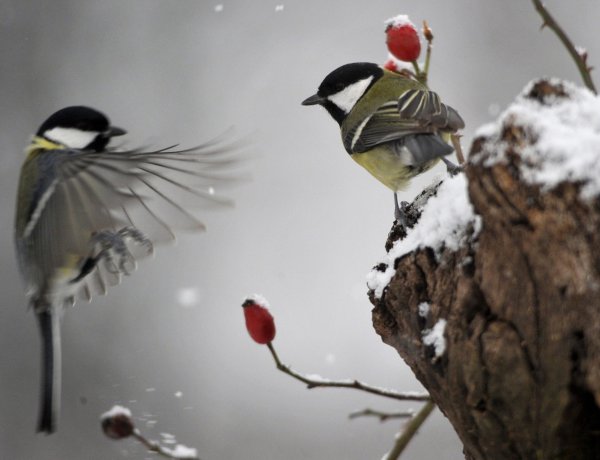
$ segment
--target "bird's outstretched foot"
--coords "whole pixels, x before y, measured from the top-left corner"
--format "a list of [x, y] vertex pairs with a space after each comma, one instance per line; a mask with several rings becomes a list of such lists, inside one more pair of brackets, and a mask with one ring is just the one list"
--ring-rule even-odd
[[123, 274], [128, 275], [134, 271], [136, 267], [135, 259], [131, 252], [127, 246], [127, 240], [131, 240], [135, 243], [141, 246], [150, 254], [154, 251], [152, 243], [143, 232], [133, 227], [123, 227], [117, 231], [109, 230], [105, 230], [95, 233], [92, 237], [91, 242], [94, 248], [100, 249], [98, 253], [94, 258], [96, 263], [103, 259], [107, 271], [114, 274]]
[[454, 176], [459, 173], [464, 171], [464, 169], [462, 165], [458, 165], [443, 157], [442, 156], [442, 160], [446, 166], [448, 174], [451, 176]]

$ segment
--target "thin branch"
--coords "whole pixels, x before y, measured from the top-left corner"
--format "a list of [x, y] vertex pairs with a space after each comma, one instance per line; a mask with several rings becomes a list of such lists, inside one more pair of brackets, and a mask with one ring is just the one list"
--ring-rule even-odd
[[379, 418], [379, 422], [384, 422], [391, 419], [404, 418], [410, 418], [415, 415], [414, 411], [410, 410], [401, 412], [385, 412], [366, 408], [366, 409], [349, 414], [349, 418], [353, 419], [361, 417], [368, 417], [370, 416]]
[[150, 440], [146, 438], [142, 435], [138, 429], [135, 429], [132, 436], [145, 446], [149, 451], [156, 453], [164, 458], [180, 460], [199, 460], [199, 456], [185, 452], [180, 454], [177, 450], [172, 450], [168, 448], [161, 446], [158, 442]]
[[590, 69], [587, 65], [585, 57], [580, 54], [570, 39], [545, 7], [541, 0], [532, 0], [535, 8], [542, 18], [543, 20], [543, 27], [546, 26], [553, 30], [563, 44], [574, 61], [587, 88], [596, 93], [597, 92], [590, 73]]
[[433, 38], [434, 38], [432, 31], [429, 27], [427, 21], [423, 20], [423, 35], [427, 42], [426, 54], [422, 80], [422, 83], [427, 86], [428, 75], [430, 64]]
[[435, 407], [435, 405], [432, 401], [428, 401], [414, 417], [410, 422], [408, 422], [404, 430], [397, 440], [391, 451], [383, 458], [386, 460], [397, 460], [423, 423], [424, 423]]
[[333, 381], [311, 376], [304, 375], [292, 370], [289, 366], [282, 364], [271, 342], [267, 344], [270, 351], [275, 362], [277, 369], [306, 384], [308, 389], [323, 387], [350, 388], [393, 399], [405, 401], [430, 401], [430, 397], [427, 393], [409, 392], [402, 393], [378, 387], [371, 386], [355, 380], [351, 380]]
[[177, 444], [174, 448], [168, 448], [163, 446], [158, 442], [147, 439], [134, 424], [131, 412], [128, 408], [116, 405], [110, 410], [101, 415], [100, 420], [102, 430], [107, 437], [114, 440], [118, 440], [133, 437], [146, 447], [150, 451], [158, 454], [163, 457], [174, 460], [199, 460], [196, 449]]
[[417, 61], [415, 60], [411, 62], [413, 66], [414, 71], [417, 79], [419, 79], [420, 75], [422, 75], [420, 68]]
[[455, 151], [459, 164], [462, 165], [466, 162], [464, 156], [460, 142], [460, 137], [462, 136], [455, 134], [451, 134], [451, 141], [455, 150]]

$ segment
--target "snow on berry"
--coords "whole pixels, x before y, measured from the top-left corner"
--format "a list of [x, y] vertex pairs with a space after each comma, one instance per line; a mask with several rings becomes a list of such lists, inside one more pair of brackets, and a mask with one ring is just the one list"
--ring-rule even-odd
[[246, 299], [242, 305], [244, 312], [246, 327], [251, 338], [256, 342], [260, 344], [266, 344], [271, 342], [275, 336], [276, 330], [273, 317], [266, 307], [268, 304], [265, 299], [258, 295], [254, 295]]
[[415, 27], [406, 15], [400, 15], [386, 20], [386, 44], [391, 54], [401, 61], [410, 62], [416, 61], [420, 55], [421, 47], [419, 36]]

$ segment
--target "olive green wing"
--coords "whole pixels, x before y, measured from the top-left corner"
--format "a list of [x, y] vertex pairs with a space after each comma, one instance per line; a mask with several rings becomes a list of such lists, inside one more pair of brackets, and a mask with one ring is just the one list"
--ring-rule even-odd
[[420, 89], [411, 89], [404, 92], [398, 100], [389, 101], [380, 106], [374, 113], [349, 130], [344, 137], [344, 145], [349, 152], [364, 152], [378, 145], [402, 139], [409, 135], [445, 132], [454, 132], [465, 127], [462, 119], [454, 109], [442, 103], [438, 95], [431, 91]]

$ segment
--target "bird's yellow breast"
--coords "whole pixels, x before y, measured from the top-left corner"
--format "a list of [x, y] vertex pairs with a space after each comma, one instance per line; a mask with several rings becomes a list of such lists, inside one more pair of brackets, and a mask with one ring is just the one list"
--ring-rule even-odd
[[355, 161], [369, 172], [374, 177], [394, 192], [399, 191], [405, 188], [411, 178], [431, 168], [437, 163], [438, 159], [432, 161], [417, 167], [408, 166], [404, 164], [401, 156], [389, 149], [385, 146], [381, 146], [362, 153], [354, 153], [350, 155]]

